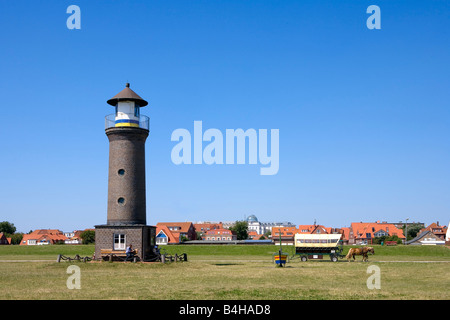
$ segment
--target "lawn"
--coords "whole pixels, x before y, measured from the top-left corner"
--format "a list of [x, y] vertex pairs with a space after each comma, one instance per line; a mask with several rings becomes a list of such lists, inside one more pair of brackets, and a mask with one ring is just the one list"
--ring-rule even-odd
[[[56, 246], [0, 246], [0, 287], [9, 289], [0, 291], [0, 299], [142, 299], [185, 300], [250, 300], [351, 299], [431, 299], [450, 300], [448, 288], [450, 284], [450, 249], [443, 247], [421, 247], [415, 246], [375, 247], [375, 255], [369, 257], [369, 264], [359, 261], [349, 263], [344, 260], [334, 263], [327, 260], [302, 262], [295, 258], [284, 268], [274, 267], [271, 254], [278, 250], [278, 246], [182, 246], [166, 246], [167, 253], [188, 253], [188, 262], [170, 263], [123, 263], [95, 262], [91, 263], [73, 262], [55, 263], [58, 254], [87, 256], [92, 254], [94, 246]], [[69, 276], [67, 269], [71, 264], [80, 267], [81, 289], [68, 289], [66, 283]], [[367, 280], [371, 275], [367, 268], [373, 265], [379, 267], [381, 289], [368, 289]], [[39, 262], [26, 262], [29, 260], [42, 260]], [[286, 251], [294, 249], [286, 247]]]

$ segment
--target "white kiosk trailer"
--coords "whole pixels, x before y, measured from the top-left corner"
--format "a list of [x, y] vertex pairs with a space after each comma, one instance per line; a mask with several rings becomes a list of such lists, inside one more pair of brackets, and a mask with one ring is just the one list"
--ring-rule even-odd
[[343, 248], [341, 238], [342, 234], [296, 234], [294, 240], [295, 238], [295, 254], [300, 256], [301, 261], [306, 261], [309, 259], [323, 259], [323, 255], [329, 255], [332, 262], [337, 262], [339, 258], [343, 258], [346, 256], [342, 254]]

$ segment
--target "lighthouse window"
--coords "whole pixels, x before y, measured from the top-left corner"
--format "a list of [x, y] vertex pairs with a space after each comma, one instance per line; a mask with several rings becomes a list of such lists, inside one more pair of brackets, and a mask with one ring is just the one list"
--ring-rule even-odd
[[140, 110], [139, 105], [135, 105], [135, 110], [134, 115], [137, 117], [141, 116], [140, 115]]
[[125, 249], [125, 234], [114, 234], [114, 250], [121, 250]]
[[116, 104], [115, 109], [115, 113], [117, 117], [118, 114], [118, 107]]
[[123, 169], [119, 169], [118, 172], [119, 175], [122, 176], [125, 174], [125, 170]]
[[123, 197], [119, 197], [121, 198], [118, 198], [118, 202], [120, 205], [124, 205], [125, 203], [125, 199]]

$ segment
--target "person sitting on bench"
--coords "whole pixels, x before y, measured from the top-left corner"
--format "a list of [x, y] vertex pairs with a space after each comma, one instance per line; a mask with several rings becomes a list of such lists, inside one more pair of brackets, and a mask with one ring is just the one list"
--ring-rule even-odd
[[125, 261], [128, 261], [130, 259], [132, 260], [135, 254], [135, 250], [132, 249], [132, 244], [130, 244], [126, 249], [126, 256]]

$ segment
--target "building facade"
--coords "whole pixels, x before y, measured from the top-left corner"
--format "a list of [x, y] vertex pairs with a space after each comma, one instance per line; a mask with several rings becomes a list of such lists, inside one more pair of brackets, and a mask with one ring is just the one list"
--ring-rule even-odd
[[198, 222], [193, 224], [195, 231], [200, 238], [201, 239], [205, 234], [207, 232], [211, 230], [218, 229], [223, 229], [223, 223], [221, 222]]
[[0, 233], [0, 245], [9, 245], [10, 243], [10, 242], [4, 233]]
[[260, 222], [255, 215], [251, 215], [246, 219], [248, 226], [248, 231], [255, 231], [257, 235], [258, 234], [264, 234], [270, 232], [271, 234], [273, 226], [274, 227], [295, 227], [295, 225], [289, 222]]
[[54, 229], [37, 229], [30, 233], [24, 235], [19, 245], [44, 245], [59, 244], [63, 244], [68, 239], [61, 230]]
[[237, 235], [232, 231], [228, 229], [222, 229], [224, 228], [220, 229], [213, 229], [206, 232], [202, 239], [205, 241], [233, 241], [237, 240]]
[[443, 245], [445, 244], [445, 240], [444, 240], [440, 237], [429, 230], [425, 230], [417, 235], [414, 239], [411, 240], [406, 242], [407, 245]]
[[371, 223], [373, 222], [367, 222], [351, 223], [351, 231], [349, 239], [349, 244], [360, 244], [362, 245], [367, 244], [371, 244], [373, 239], [377, 237], [386, 236], [396, 236], [400, 239], [404, 241], [405, 237], [402, 229], [397, 228], [394, 224], [382, 222], [378, 222]]
[[421, 232], [429, 231], [431, 232], [439, 238], [445, 241], [446, 237], [447, 230], [447, 226], [443, 226], [439, 224], [439, 221], [435, 222], [437, 223], [433, 223], [428, 226], [427, 227], [420, 230], [418, 234], [423, 233]]

